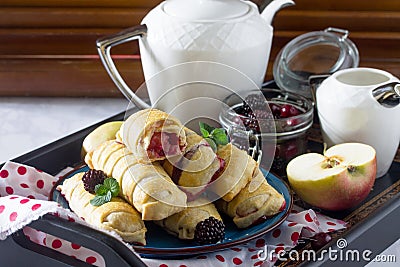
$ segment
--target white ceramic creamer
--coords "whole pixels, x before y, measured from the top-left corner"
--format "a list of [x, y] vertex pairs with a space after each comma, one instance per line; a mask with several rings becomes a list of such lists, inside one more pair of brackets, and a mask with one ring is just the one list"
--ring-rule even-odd
[[[292, 0], [274, 0], [260, 13], [257, 6], [250, 1], [236, 0], [167, 0], [161, 3], [147, 14], [140, 25], [126, 30], [112, 36], [108, 36], [97, 41], [98, 50], [103, 63], [112, 79], [123, 94], [140, 108], [148, 108], [147, 104], [130, 90], [116, 69], [110, 54], [111, 47], [132, 40], [139, 39], [140, 53], [147, 89], [151, 105], [170, 113], [185, 101], [190, 101], [194, 98], [210, 98], [222, 101], [224, 97], [234, 92], [259, 88], [263, 82], [267, 67], [273, 36], [273, 29], [271, 23], [276, 12], [282, 7], [294, 4]], [[191, 103], [191, 109], [182, 108], [175, 116], [181, 118], [199, 115], [200, 109], [193, 110], [193, 103]], [[203, 109], [214, 110], [213, 102], [200, 101], [198, 105]], [[212, 112], [217, 120], [220, 108], [219, 102], [218, 111]]]
[[316, 95], [317, 108], [324, 142], [329, 146], [336, 144], [347, 142], [359, 142], [368, 144], [375, 148], [377, 155], [377, 178], [386, 174], [392, 163], [400, 141], [400, 104], [384, 105], [378, 101], [378, 96], [373, 95], [377, 88], [385, 88], [385, 85], [394, 85], [397, 91], [387, 92], [397, 101], [400, 84], [399, 79], [386, 71], [369, 68], [351, 68], [336, 72], [321, 83], [317, 90]]

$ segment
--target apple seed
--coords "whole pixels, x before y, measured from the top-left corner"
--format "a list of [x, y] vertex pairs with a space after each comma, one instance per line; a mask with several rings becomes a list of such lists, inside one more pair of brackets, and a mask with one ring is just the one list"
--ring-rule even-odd
[[325, 162], [322, 164], [322, 168], [332, 168], [340, 164], [340, 161], [334, 158], [327, 158]]

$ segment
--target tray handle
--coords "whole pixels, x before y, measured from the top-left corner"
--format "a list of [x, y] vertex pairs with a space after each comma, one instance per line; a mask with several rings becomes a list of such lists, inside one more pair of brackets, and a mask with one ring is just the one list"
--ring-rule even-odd
[[[35, 229], [58, 237], [80, 245], [97, 252], [102, 255], [106, 263], [106, 266], [117, 266], [121, 267], [125, 266], [146, 267], [147, 265], [128, 248], [115, 238], [102, 232], [84, 225], [66, 220], [52, 215], [46, 214], [38, 220], [34, 221], [30, 224], [28, 226]], [[22, 247], [72, 266], [94, 266], [84, 262], [73, 258], [47, 247], [35, 243], [29, 240], [25, 235], [21, 229], [12, 235], [13, 240]]]

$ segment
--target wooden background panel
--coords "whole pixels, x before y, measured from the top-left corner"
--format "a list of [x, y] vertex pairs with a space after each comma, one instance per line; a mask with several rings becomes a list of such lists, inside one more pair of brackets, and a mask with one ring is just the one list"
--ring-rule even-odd
[[[67, 0], [34, 0], [36, 1], [28, 0], [1, 0], [1, 6], [8, 7], [142, 7], [151, 8], [156, 6], [162, 0]], [[376, 1], [360, 0], [294, 0], [298, 9], [307, 10], [353, 10], [360, 11], [364, 10], [381, 11], [385, 11], [398, 10], [399, 4], [397, 0], [380, 0]], [[261, 0], [252, 0], [256, 3], [261, 3]]]
[[[115, 33], [121, 30], [120, 28], [89, 28], [85, 29], [4, 29], [0, 29], [0, 58], [5, 56], [28, 55], [40, 55], [44, 56], [48, 55], [52, 56], [56, 55], [61, 56], [65, 55], [69, 57], [72, 55], [80, 56], [93, 55], [97, 55], [96, 44], [96, 40], [103, 36]], [[138, 54], [139, 52], [137, 41], [118, 46], [113, 49], [113, 53], [120, 54]]]
[[[400, 63], [400, 33], [374, 32], [350, 32], [349, 38], [353, 41], [358, 48], [360, 56], [360, 61], [368, 62], [369, 61], [396, 62]], [[271, 60], [275, 60], [275, 57], [284, 45], [294, 38], [304, 33], [299, 31], [277, 31], [274, 36], [273, 44], [271, 52]], [[400, 64], [399, 69], [396, 73], [400, 75]]]
[[294, 0], [296, 4], [296, 9], [301, 10], [323, 10], [346, 11], [399, 11], [399, 1], [395, 0], [380, 0], [376, 1], [362, 0]]
[[323, 1], [309, 0], [295, 0], [296, 6], [281, 10], [274, 20], [275, 31], [273, 44], [267, 78], [272, 78], [272, 65], [277, 54], [284, 45], [292, 39], [301, 34], [312, 31], [322, 30], [328, 27], [335, 27], [349, 30], [350, 33], [349, 38], [355, 43], [358, 48], [360, 56], [360, 66], [366, 66], [380, 68], [391, 72], [400, 78], [400, 49], [398, 49], [400, 42], [400, 1], [388, 0], [383, 0], [378, 3], [374, 1], [354, 0], [350, 1], [346, 0], [327, 0]]
[[66, 0], [34, 0], [36, 1], [28, 0], [2, 0], [1, 6], [8, 7], [86, 7], [134, 7], [138, 7], [151, 8], [155, 6], [162, 1], [158, 0]]
[[47, 29], [80, 28], [122, 28], [138, 24], [149, 10], [145, 8], [118, 8], [110, 7], [106, 8], [96, 7], [91, 8], [71, 7], [37, 7], [33, 8], [29, 7], [4, 7], [0, 9], [0, 25], [4, 28], [12, 29], [15, 28], [34, 29], [43, 28]]
[[[0, 4], [0, 95], [94, 96], [99, 97], [103, 96], [122, 97], [109, 78], [101, 64], [96, 51], [95, 42], [99, 37], [117, 32], [125, 28], [138, 24], [149, 10], [157, 5], [162, 0], [68, 0], [2, 0]], [[349, 37], [358, 47], [360, 54], [360, 66], [369, 66], [387, 70], [400, 77], [400, 1], [394, 0], [367, 1], [362, 0], [295, 0], [296, 6], [285, 8], [276, 15], [273, 23], [275, 30], [269, 65], [266, 79], [272, 79], [272, 66], [277, 54], [286, 43], [297, 36], [306, 32], [322, 30], [329, 26], [348, 29], [350, 33]], [[137, 41], [114, 48], [112, 52], [120, 71], [132, 88], [137, 88], [143, 81]]]
[[292, 9], [281, 10], [281, 12], [274, 22], [280, 30], [295, 31], [311, 31], [316, 29], [316, 27], [325, 28], [334, 25], [335, 27], [347, 29], [357, 32], [361, 31], [376, 32], [400, 32], [400, 12], [386, 11], [343, 11], [321, 10], [298, 10]]
[[[122, 97], [121, 93], [116, 88], [104, 69], [100, 61], [97, 57], [87, 58], [54, 58], [46, 57], [44, 58], [14, 58], [0, 59], [0, 88], [1, 96], [49, 96], [60, 97], [64, 96], [73, 97], [89, 96], [94, 97]], [[143, 82], [143, 76], [141, 64], [137, 57], [127, 57], [125, 58], [116, 58], [116, 64], [119, 69], [127, 84], [132, 88], [138, 88]]]

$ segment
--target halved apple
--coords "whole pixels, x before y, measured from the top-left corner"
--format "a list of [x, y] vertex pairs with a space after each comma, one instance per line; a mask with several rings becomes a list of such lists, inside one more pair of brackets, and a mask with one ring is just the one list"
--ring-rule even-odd
[[365, 199], [371, 190], [376, 177], [376, 152], [374, 148], [368, 145], [360, 143], [344, 143], [330, 147], [323, 155], [316, 153], [307, 153], [299, 156], [291, 160], [287, 166], [287, 174], [289, 182], [292, 188], [298, 195], [303, 200], [313, 206], [328, 210], [344, 210], [355, 206]]
[[123, 122], [124, 121], [112, 121], [103, 124], [96, 128], [85, 137], [82, 144], [82, 156], [84, 157], [85, 154], [93, 150], [101, 144], [105, 142], [105, 141], [112, 140], [116, 138], [116, 134], [119, 130], [120, 129]]

